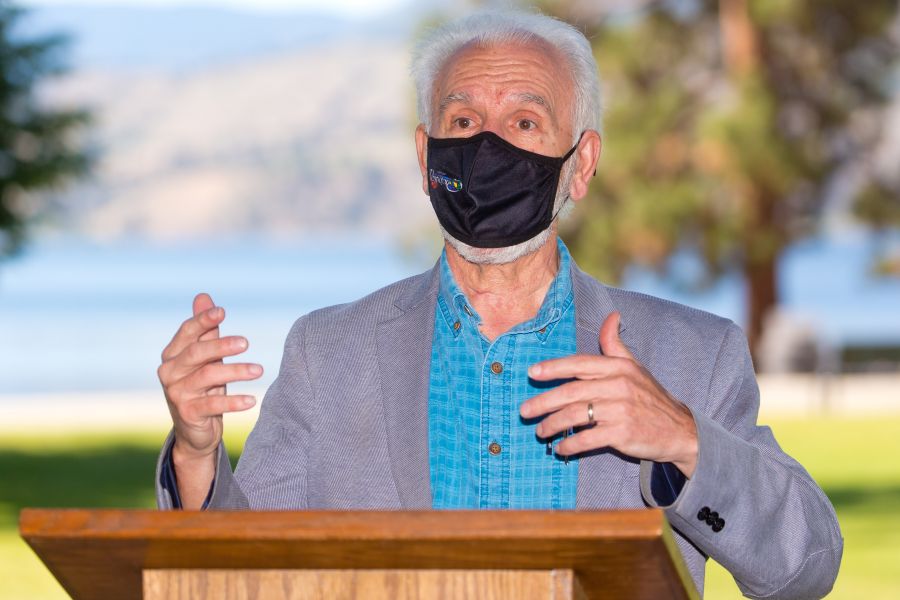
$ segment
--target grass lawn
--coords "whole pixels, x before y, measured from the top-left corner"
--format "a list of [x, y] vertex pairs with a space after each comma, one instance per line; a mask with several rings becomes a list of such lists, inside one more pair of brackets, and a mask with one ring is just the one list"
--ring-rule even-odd
[[[68, 597], [17, 534], [18, 511], [24, 507], [154, 507], [153, 474], [158, 448], [166, 432], [121, 432], [11, 435], [0, 433], [0, 599], [31, 599]], [[900, 417], [850, 420], [844, 419], [783, 420], [771, 424], [782, 446], [805, 465], [828, 494], [837, 509], [845, 539], [844, 560], [832, 598], [900, 599], [900, 460]], [[740, 593], [726, 572], [710, 561], [707, 571], [707, 598], [740, 598]], [[232, 432], [227, 441], [232, 451], [239, 448], [245, 432]]]
[[[836, 508], [845, 542], [841, 569], [831, 599], [900, 599], [900, 460], [900, 417], [862, 419], [828, 419], [772, 422], [771, 426], [783, 448], [802, 463], [822, 487]], [[716, 564], [710, 561], [707, 568], [707, 597], [713, 599], [742, 598], [729, 574]]]

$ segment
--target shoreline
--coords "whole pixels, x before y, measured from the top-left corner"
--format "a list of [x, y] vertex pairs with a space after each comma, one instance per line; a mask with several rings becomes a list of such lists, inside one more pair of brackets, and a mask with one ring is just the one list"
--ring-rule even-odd
[[[108, 430], [114, 428], [169, 430], [172, 423], [161, 389], [151, 390], [133, 390], [60, 393], [0, 394], [0, 431], [19, 432], [23, 429], [36, 429], [40, 431], [57, 431], [62, 432]], [[256, 397], [258, 402], [249, 410], [225, 415], [228, 427], [251, 428], [257, 419], [264, 390], [240, 390]]]
[[[168, 428], [172, 423], [160, 389], [57, 393], [0, 394], [0, 431], [19, 432], [26, 428], [42, 431], [104, 430], [112, 428], [149, 429]], [[773, 374], [758, 376], [761, 395], [760, 420], [770, 418], [827, 416], [848, 417], [900, 414], [900, 373], [884, 374], [852, 374], [822, 376], [798, 374]], [[241, 393], [250, 393], [258, 399], [257, 405], [247, 411], [230, 413], [225, 417], [228, 427], [249, 429], [256, 421], [264, 394], [261, 389], [240, 389]]]

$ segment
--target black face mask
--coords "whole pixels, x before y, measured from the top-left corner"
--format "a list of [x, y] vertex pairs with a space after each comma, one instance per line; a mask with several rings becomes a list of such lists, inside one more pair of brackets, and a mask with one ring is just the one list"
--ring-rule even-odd
[[553, 208], [562, 166], [577, 148], [577, 144], [562, 157], [551, 157], [527, 151], [513, 145], [492, 132], [482, 132], [467, 138], [428, 138], [427, 159], [430, 199], [442, 227], [457, 240], [476, 248], [494, 248], [510, 246], [529, 240], [549, 227], [554, 217]]

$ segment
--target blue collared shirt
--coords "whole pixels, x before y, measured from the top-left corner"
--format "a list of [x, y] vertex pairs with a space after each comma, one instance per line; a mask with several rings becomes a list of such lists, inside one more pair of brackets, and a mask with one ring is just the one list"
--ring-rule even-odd
[[537, 438], [535, 428], [540, 419], [522, 420], [518, 409], [524, 401], [553, 386], [528, 379], [527, 370], [535, 362], [572, 355], [576, 352], [576, 321], [570, 255], [560, 240], [558, 271], [536, 316], [516, 326], [489, 342], [479, 331], [480, 318], [456, 283], [444, 253], [440, 261], [440, 278], [432, 348], [429, 399], [429, 436], [430, 478], [435, 509], [567, 509], [575, 507], [578, 471], [578, 459], [565, 460], [548, 450], [545, 441]]

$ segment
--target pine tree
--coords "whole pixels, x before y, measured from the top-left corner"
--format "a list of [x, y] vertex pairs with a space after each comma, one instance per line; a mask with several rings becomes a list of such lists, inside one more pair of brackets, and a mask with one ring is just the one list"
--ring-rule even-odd
[[546, 2], [544, 9], [583, 28], [592, 42], [606, 89], [604, 148], [592, 195], [577, 213], [583, 215], [564, 233], [581, 265], [606, 281], [616, 282], [627, 265], [636, 263], [676, 276], [671, 257], [682, 252], [700, 257], [700, 276], [693, 283], [709, 283], [726, 272], [741, 272], [748, 286], [747, 334], [754, 350], [767, 312], [778, 303], [777, 268], [779, 257], [790, 243], [816, 232], [831, 184], [852, 166], [861, 180], [856, 193], [856, 215], [876, 227], [900, 227], [900, 168], [886, 175], [868, 167], [883, 127], [883, 111], [895, 90], [898, 52], [896, 0], [818, 0], [812, 3], [777, 0], [647, 0], [630, 13], [604, 13], [583, 2]]
[[15, 253], [25, 241], [29, 226], [33, 224], [41, 209], [35, 198], [36, 192], [57, 186], [85, 172], [89, 165], [89, 156], [75, 148], [72, 138], [79, 129], [89, 121], [89, 114], [78, 110], [55, 110], [42, 106], [37, 99], [38, 86], [48, 78], [64, 73], [59, 53], [66, 47], [66, 39], [58, 34], [23, 40], [18, 26], [24, 14], [23, 10], [2, 1], [0, 5], [0, 258]]

